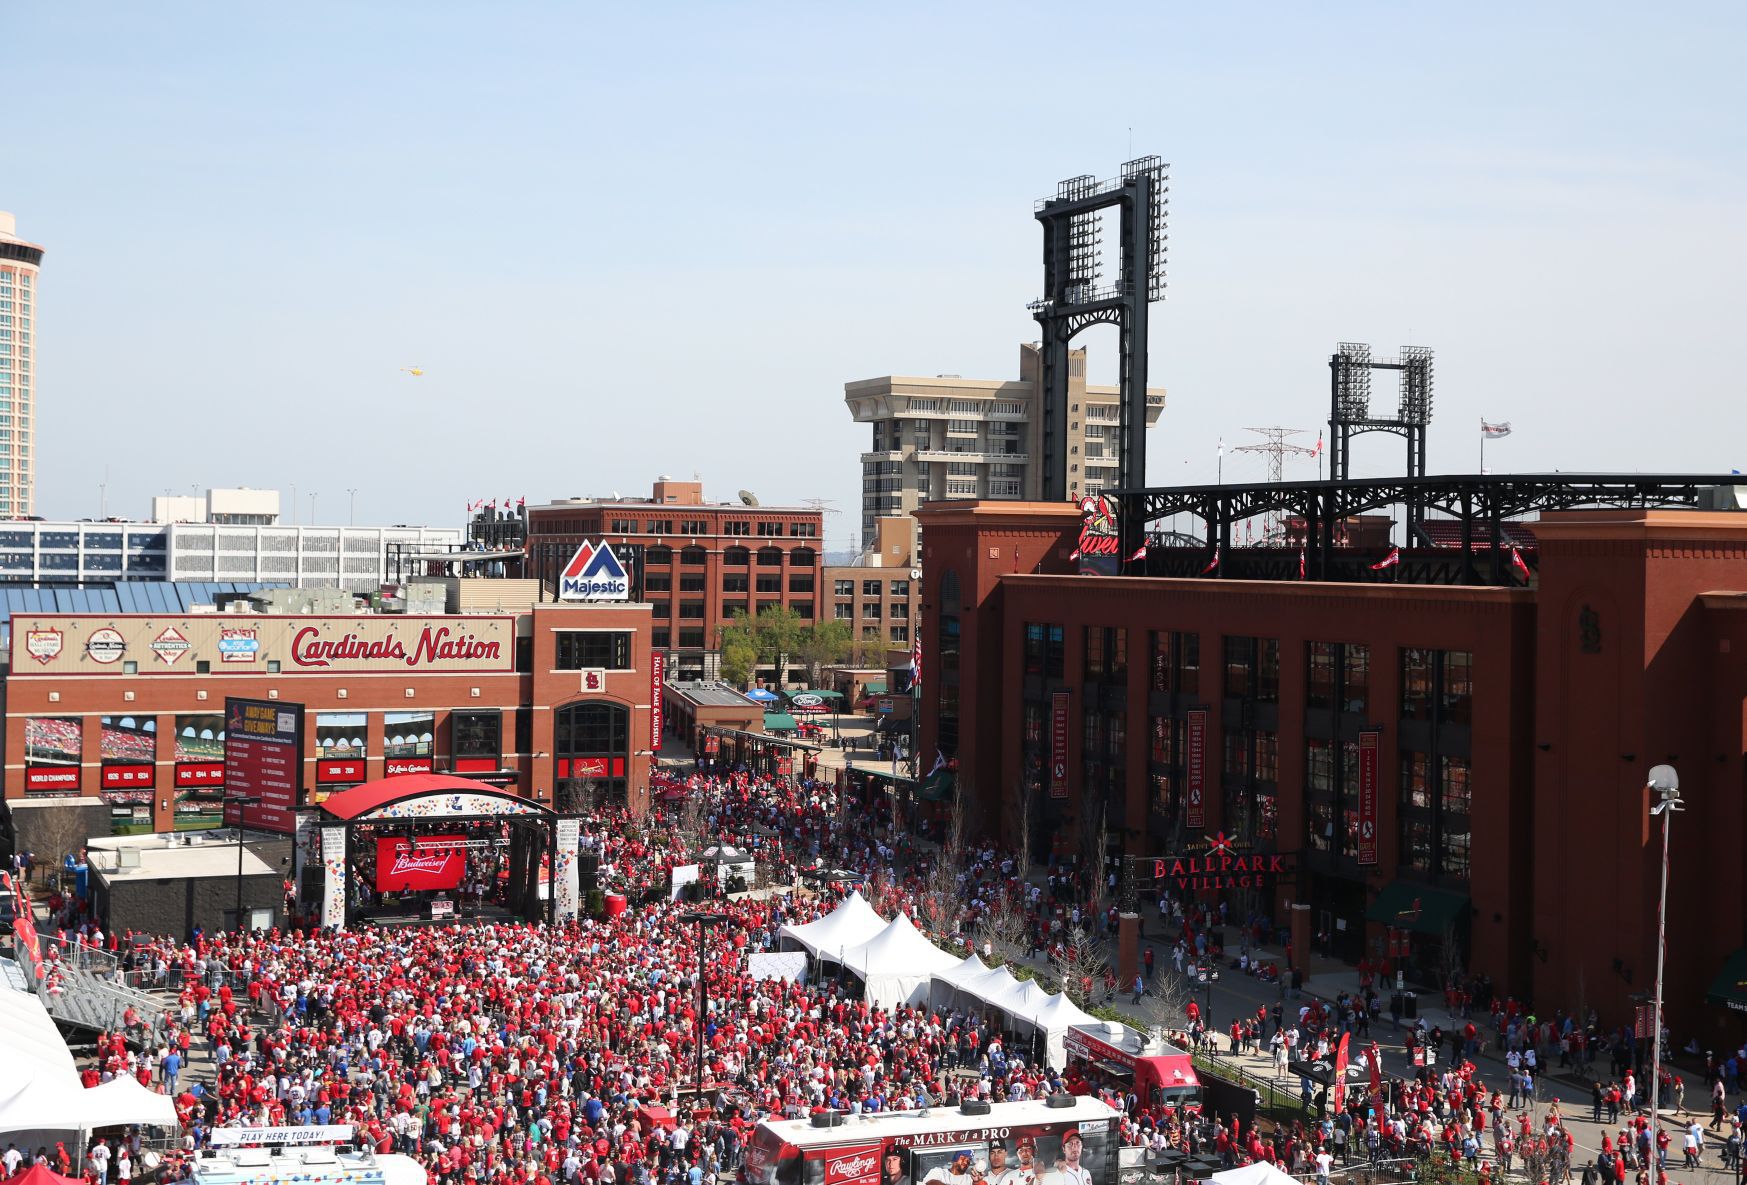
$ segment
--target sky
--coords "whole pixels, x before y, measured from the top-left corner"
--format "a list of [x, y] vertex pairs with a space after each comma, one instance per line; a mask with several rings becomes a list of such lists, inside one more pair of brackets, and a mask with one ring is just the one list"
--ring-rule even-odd
[[[1155, 153], [1172, 164], [1168, 299], [1152, 311], [1151, 381], [1169, 391], [1149, 440], [1154, 485], [1215, 480], [1218, 448], [1256, 439], [1246, 427], [1306, 428], [1306, 445], [1327, 416], [1327, 358], [1337, 341], [1436, 350], [1436, 403], [1428, 455], [1432, 472], [1474, 472], [1482, 415], [1514, 433], [1487, 446], [1492, 470], [1725, 471], [1747, 467], [1747, 399], [1738, 354], [1747, 309], [1747, 9], [1739, 5], [347, 3], [94, 5], [83, 0], [9, 0], [0, 6], [0, 207], [46, 249], [38, 311], [38, 513], [53, 518], [145, 516], [151, 496], [211, 486], [298, 488], [298, 520], [458, 524], [474, 499], [646, 493], [655, 475], [702, 476], [709, 498], [746, 488], [771, 505], [826, 498], [828, 547], [844, 549], [859, 528], [860, 454], [871, 431], [849, 419], [844, 382], [890, 374], [1016, 378], [1020, 342], [1035, 340], [1041, 234], [1031, 212], [1058, 180]], [[1367, 437], [1354, 451], [1360, 475], [1400, 472], [1399, 444]], [[1113, 330], [1085, 333], [1094, 381], [1114, 381]], [[1228, 453], [1225, 481], [1262, 480], [1266, 459]]]

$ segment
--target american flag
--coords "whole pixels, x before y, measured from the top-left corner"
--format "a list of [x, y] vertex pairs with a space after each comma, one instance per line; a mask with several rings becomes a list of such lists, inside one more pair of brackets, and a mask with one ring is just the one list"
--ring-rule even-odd
[[912, 642], [910, 661], [910, 676], [912, 689], [919, 685], [922, 666], [922, 654], [919, 628]]

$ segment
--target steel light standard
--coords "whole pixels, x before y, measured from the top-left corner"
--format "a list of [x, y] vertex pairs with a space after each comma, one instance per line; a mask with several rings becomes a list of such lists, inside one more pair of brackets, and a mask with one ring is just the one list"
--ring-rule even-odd
[[1657, 765], [1649, 771], [1648, 788], [1659, 797], [1650, 808], [1650, 815], [1662, 818], [1662, 849], [1658, 919], [1656, 971], [1652, 1020], [1652, 1062], [1649, 1087], [1650, 1109], [1650, 1147], [1654, 1156], [1658, 1146], [1659, 1126], [1660, 1066], [1666, 935], [1666, 912], [1671, 814], [1681, 810], [1678, 775], [1671, 765]]
[[237, 863], [234, 924], [236, 930], [243, 931], [243, 890], [244, 840], [244, 821], [243, 808], [261, 804], [263, 800], [260, 796], [234, 796], [224, 799], [225, 806], [236, 808], [238, 859]]
[[1202, 1022], [1205, 1029], [1211, 1033], [1211, 988], [1220, 978], [1220, 969], [1212, 959], [1207, 962], [1199, 965], [1196, 970], [1196, 982], [1203, 996], [1203, 1006]]
[[702, 1098], [704, 1079], [704, 1028], [707, 1017], [707, 992], [705, 980], [705, 934], [708, 927], [731, 920], [727, 915], [707, 912], [689, 912], [679, 916], [681, 923], [698, 925], [698, 1006], [695, 1075], [695, 1084], [698, 1100]]

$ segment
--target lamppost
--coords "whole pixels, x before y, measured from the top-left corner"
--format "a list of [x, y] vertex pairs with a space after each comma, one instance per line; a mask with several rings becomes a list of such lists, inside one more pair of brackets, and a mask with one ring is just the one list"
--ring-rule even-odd
[[1203, 996], [1202, 1022], [1205, 1029], [1211, 1030], [1211, 988], [1220, 978], [1220, 970], [1216, 962], [1210, 960], [1205, 963], [1199, 964], [1196, 969], [1196, 984]]
[[1652, 1020], [1652, 1061], [1649, 1086], [1650, 1112], [1650, 1146], [1654, 1151], [1658, 1147], [1659, 1128], [1660, 1065], [1666, 936], [1666, 913], [1670, 826], [1673, 813], [1683, 809], [1680, 799], [1678, 774], [1671, 765], [1657, 765], [1648, 772], [1648, 787], [1658, 798], [1650, 807], [1650, 816], [1662, 818], [1662, 847], [1657, 938], [1657, 953]]
[[695, 1086], [698, 1100], [702, 1099], [704, 1080], [704, 1028], [707, 1017], [707, 991], [705, 979], [705, 932], [710, 927], [730, 920], [727, 915], [702, 911], [682, 914], [679, 919], [682, 923], [698, 925], [698, 968], [697, 973], [698, 995], [698, 1008], [696, 1041]]
[[244, 821], [243, 808], [261, 804], [263, 800], [260, 796], [239, 795], [226, 798], [224, 802], [226, 807], [236, 807], [238, 859], [236, 876], [234, 926], [239, 932], [244, 929], [243, 922], [243, 886], [244, 864]]

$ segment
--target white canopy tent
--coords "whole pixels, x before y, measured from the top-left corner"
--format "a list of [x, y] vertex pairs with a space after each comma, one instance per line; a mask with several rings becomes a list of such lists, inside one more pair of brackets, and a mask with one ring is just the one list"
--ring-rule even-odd
[[1065, 1068], [1067, 1061], [1064, 1044], [1064, 1036], [1070, 1026], [1097, 1023], [1097, 1018], [1085, 1013], [1063, 993], [1058, 993], [1048, 999], [1035, 1015], [1034, 1025], [1045, 1034], [1046, 1062], [1050, 1067], [1059, 1070]]
[[41, 1000], [31, 993], [0, 988], [0, 1094], [0, 1133], [46, 1132], [80, 1132], [113, 1125], [177, 1125], [173, 1100], [142, 1086], [132, 1078], [119, 1079], [87, 1091], [83, 1086], [72, 1055]]
[[933, 976], [930, 989], [930, 1003], [936, 1007], [942, 1007], [951, 1003], [955, 994], [961, 993], [965, 983], [986, 973], [989, 969], [974, 952], [949, 970]]
[[83, 1110], [83, 1123], [87, 1128], [95, 1129], [119, 1125], [174, 1127], [179, 1125], [174, 1102], [170, 1096], [155, 1091], [143, 1085], [132, 1075], [120, 1075], [107, 1082], [84, 1091], [79, 1104]]
[[814, 958], [838, 961], [846, 950], [863, 945], [882, 931], [887, 924], [872, 908], [858, 891], [853, 891], [829, 914], [812, 922], [796, 925], [785, 925], [779, 929], [779, 945], [791, 943], [803, 949]]
[[1219, 1185], [1298, 1185], [1296, 1179], [1265, 1161], [1259, 1161], [1252, 1164], [1216, 1173], [1208, 1180]]
[[866, 999], [882, 1008], [927, 1000], [933, 976], [958, 968], [960, 960], [936, 947], [917, 930], [906, 914], [900, 913], [894, 920], [870, 940], [845, 952], [842, 965], [863, 980]]

